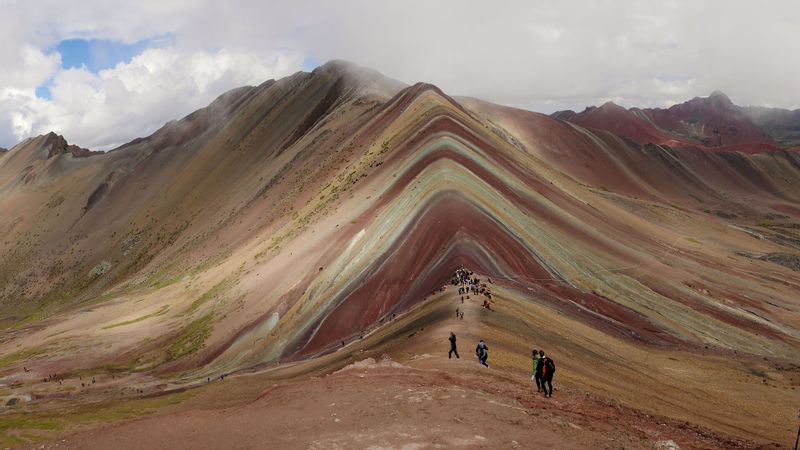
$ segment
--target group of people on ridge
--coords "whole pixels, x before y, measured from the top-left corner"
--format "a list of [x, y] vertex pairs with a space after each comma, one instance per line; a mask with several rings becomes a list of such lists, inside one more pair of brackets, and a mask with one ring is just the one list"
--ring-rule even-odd
[[[552, 381], [556, 369], [554, 360], [546, 356], [543, 350], [534, 350], [532, 352], [531, 381], [536, 383], [537, 392], [544, 392], [545, 397], [552, 397], [553, 390]], [[480, 278], [476, 277], [473, 272], [462, 267], [456, 270], [451, 280], [453, 286], [460, 286], [458, 291], [461, 296], [461, 302], [464, 303], [464, 295], [469, 300], [469, 294], [483, 294], [486, 298], [483, 307], [490, 309], [491, 301], [491, 294], [486, 284], [481, 282]], [[484, 340], [480, 339], [476, 347], [475, 352], [479, 363], [488, 368], [488, 346]], [[450, 349], [448, 353], [448, 360], [454, 355], [460, 360], [456, 343], [457, 339], [454, 332], [450, 332], [448, 339], [450, 343]], [[457, 318], [463, 319], [463, 311], [457, 308], [456, 313]]]
[[[552, 382], [556, 368], [554, 360], [545, 355], [544, 351], [533, 349], [532, 354], [531, 381], [535, 382], [537, 388], [537, 392], [543, 392], [546, 397], [552, 397], [553, 389]], [[480, 339], [475, 351], [479, 363], [488, 368], [488, 346], [483, 339]], [[449, 340], [450, 344], [450, 349], [448, 353], [448, 359], [452, 358], [453, 353], [458, 360], [460, 357], [457, 350], [457, 338], [454, 332], [450, 332]]]
[[[480, 364], [489, 367], [487, 362], [488, 358], [488, 347], [482, 338], [480, 340], [476, 348], [476, 355]], [[450, 359], [454, 353], [456, 358], [460, 360], [460, 357], [457, 350], [456, 337], [455, 333], [451, 332], [449, 337], [450, 345], [450, 349], [448, 353], [448, 359]]]
[[[469, 271], [465, 268], [461, 267], [455, 271], [451, 280], [451, 285], [455, 286], [459, 286], [458, 291], [463, 304], [465, 299], [469, 299], [471, 295], [483, 295], [485, 298], [482, 306], [487, 309], [491, 309], [492, 299], [492, 294], [488, 285], [479, 278], [474, 276], [474, 272]], [[487, 282], [492, 283], [490, 278]]]

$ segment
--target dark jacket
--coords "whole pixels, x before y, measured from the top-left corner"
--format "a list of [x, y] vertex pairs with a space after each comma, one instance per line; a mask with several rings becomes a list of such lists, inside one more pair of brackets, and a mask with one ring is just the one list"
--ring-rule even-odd
[[541, 368], [541, 377], [544, 379], [552, 379], [553, 375], [555, 371], [555, 365], [554, 361], [550, 358], [545, 356], [540, 362]]

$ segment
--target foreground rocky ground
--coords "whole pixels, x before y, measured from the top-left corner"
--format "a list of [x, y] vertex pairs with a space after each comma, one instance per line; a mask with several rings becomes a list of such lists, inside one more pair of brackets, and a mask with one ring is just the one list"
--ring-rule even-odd
[[[551, 354], [559, 363], [553, 398], [546, 398], [535, 392], [529, 379], [526, 355], [512, 354], [515, 345], [490, 325], [513, 307], [510, 300], [497, 299], [495, 311], [484, 310], [477, 301], [459, 302], [455, 293], [445, 293], [334, 353], [306, 362], [237, 373], [221, 379], [157, 388], [154, 381], [138, 380], [143, 392], [121, 397], [115, 389], [98, 388], [91, 402], [78, 411], [77, 418], [58, 431], [26, 430], [9, 433], [37, 441], [21, 448], [365, 448], [575, 448], [642, 449], [783, 448], [770, 440], [790, 435], [777, 429], [756, 430], [773, 418], [749, 419], [750, 414], [762, 407], [756, 400], [753, 411], [742, 411], [740, 419], [722, 423], [717, 419], [730, 409], [723, 401], [696, 408], [690, 422], [651, 412], [653, 408], [671, 412], [656, 401], [649, 405], [639, 386], [631, 386], [631, 396], [614, 396], [612, 391], [589, 390], [565, 352], [556, 348]], [[717, 388], [715, 379], [697, 380], [681, 393], [632, 373], [623, 379], [653, 386], [652, 396], [674, 404], [702, 404], [704, 382], [709, 391]], [[473, 355], [474, 344], [480, 335], [490, 343], [490, 369], [479, 366]], [[446, 336], [452, 330], [458, 334], [461, 359], [448, 359]], [[455, 306], [465, 313], [465, 319], [440, 318]], [[51, 412], [69, 415], [75, 404]], [[759, 385], [755, 393], [773, 392]], [[594, 369], [602, 379], [602, 365]]]
[[407, 365], [385, 360], [364, 359], [330, 375], [270, 386], [250, 400], [227, 404], [244, 391], [257, 391], [258, 376], [245, 376], [222, 381], [192, 399], [190, 409], [181, 408], [149, 417], [67, 434], [44, 444], [44, 448], [308, 448], [314, 449], [391, 448], [620, 448], [662, 449], [689, 448], [758, 448], [755, 443], [729, 438], [705, 429], [661, 417], [649, 415], [559, 384], [553, 398], [547, 399], [535, 393], [523, 379], [481, 367], [471, 358], [453, 360], [425, 354], [417, 357]]

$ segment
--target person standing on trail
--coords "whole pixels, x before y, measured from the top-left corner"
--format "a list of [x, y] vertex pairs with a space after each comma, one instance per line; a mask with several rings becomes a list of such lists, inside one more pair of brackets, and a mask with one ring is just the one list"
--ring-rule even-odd
[[539, 383], [543, 388], [543, 383], [541, 382], [542, 376], [542, 370], [543, 366], [542, 364], [544, 357], [544, 352], [543, 350], [539, 350], [538, 355], [538, 361], [537, 359], [536, 365], [534, 369], [535, 373], [534, 376], [539, 379]]
[[476, 348], [476, 354], [478, 358], [480, 364], [481, 364], [488, 368], [489, 367], [487, 363], [488, 357], [488, 347], [485, 343], [483, 339], [481, 339], [478, 344]]
[[[546, 397], [552, 397], [553, 388], [552, 385], [553, 376], [556, 369], [554, 361], [550, 357], [544, 356], [544, 352], [540, 352], [541, 358], [540, 362], [541, 370], [541, 385]], [[549, 393], [548, 390], [548, 385], [549, 387]]]
[[452, 356], [454, 353], [458, 360], [460, 357], [457, 351], [456, 340], [456, 335], [452, 332], [451, 331], [449, 338], [448, 338], [450, 342], [450, 350], [448, 353], [448, 358], [449, 360]]
[[535, 348], [532, 352], [532, 365], [531, 380], [536, 382], [537, 392], [541, 392], [542, 388], [541, 373], [539, 369], [539, 364], [541, 357]]

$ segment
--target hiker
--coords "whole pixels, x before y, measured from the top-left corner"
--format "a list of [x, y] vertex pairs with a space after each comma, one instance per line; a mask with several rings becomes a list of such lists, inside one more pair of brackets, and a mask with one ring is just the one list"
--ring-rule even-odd
[[463, 310], [460, 314], [460, 319], [463, 320], [464, 316]]
[[544, 352], [543, 350], [539, 350], [539, 358], [537, 362], [537, 365], [535, 369], [536, 372], [539, 376], [541, 379], [542, 361], [544, 357]]
[[476, 348], [476, 354], [478, 358], [480, 364], [481, 364], [488, 368], [489, 367], [487, 363], [488, 355], [488, 347], [485, 343], [483, 339], [481, 339], [478, 344]]
[[[553, 389], [552, 384], [553, 376], [556, 369], [554, 361], [551, 358], [544, 356], [543, 352], [540, 352], [542, 359], [540, 360], [541, 370], [541, 384], [544, 391], [546, 397], [552, 397], [552, 393]], [[548, 390], [548, 385], [549, 387], [549, 393]]]
[[460, 359], [460, 357], [457, 351], [456, 340], [456, 335], [452, 332], [451, 331], [449, 338], [448, 338], [450, 342], [450, 349], [448, 353], [448, 359], [451, 359], [453, 353], [458, 358], [456, 359]]
[[459, 312], [459, 308], [457, 308], [456, 311], [456, 317], [459, 317], [460, 313]]
[[541, 392], [542, 388], [541, 387], [542, 382], [541, 381], [541, 374], [539, 370], [539, 364], [541, 357], [535, 348], [532, 352], [532, 367], [531, 380], [536, 382], [537, 392]]

